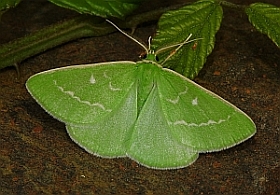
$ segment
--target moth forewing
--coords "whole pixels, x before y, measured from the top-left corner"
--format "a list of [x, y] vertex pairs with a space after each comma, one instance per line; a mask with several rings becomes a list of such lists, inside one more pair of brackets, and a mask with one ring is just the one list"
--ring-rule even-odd
[[[248, 139], [254, 135], [256, 131], [256, 127], [253, 121], [248, 115], [232, 104], [219, 96], [190, 80], [171, 70], [163, 68], [163, 72], [159, 86], [159, 90], [164, 102], [162, 105], [163, 111], [166, 117], [169, 121], [168, 124], [172, 129], [173, 136], [182, 143], [194, 148], [195, 151], [200, 152], [206, 152], [217, 151], [231, 147]], [[166, 90], [168, 88], [171, 90]]]
[[92, 124], [109, 114], [116, 108], [136, 81], [135, 77], [136, 63], [128, 61], [121, 61], [119, 62], [103, 63], [79, 65], [69, 66], [50, 70], [39, 73], [30, 77], [26, 83], [26, 86], [29, 92], [33, 97], [46, 111], [59, 120], [65, 123], [72, 124]]

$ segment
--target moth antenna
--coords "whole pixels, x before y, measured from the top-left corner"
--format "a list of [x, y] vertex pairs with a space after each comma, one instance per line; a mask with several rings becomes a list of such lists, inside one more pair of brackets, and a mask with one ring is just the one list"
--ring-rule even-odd
[[144, 47], [144, 49], [148, 54], [149, 50], [146, 46], [136, 39], [122, 30], [116, 25], [112, 22], [110, 20], [106, 19], [106, 21], [112, 25], [120, 32], [124, 35], [126, 36], [135, 42], [139, 44], [137, 45], [140, 45], [143, 49]]
[[202, 39], [203, 38], [200, 38], [189, 40], [191, 38], [192, 34], [191, 34], [181, 43], [180, 43], [168, 46], [160, 49], [156, 51], [156, 55], [157, 54], [173, 47], [179, 46], [176, 49], [170, 53], [165, 60], [161, 63], [162, 65], [169, 59], [180, 49], [186, 44], [194, 41]]
[[151, 42], [152, 38], [153, 37], [149, 36], [148, 41], [148, 50], [150, 51], [151, 46]]
[[171, 45], [161, 48], [155, 52], [157, 53], [155, 54], [158, 54], [164, 51], [174, 47], [179, 46], [183, 44], [184, 46], [184, 44], [192, 42], [198, 40], [202, 39], [203, 38], [198, 38], [188, 41], [189, 39], [192, 35], [191, 33], [184, 42]]

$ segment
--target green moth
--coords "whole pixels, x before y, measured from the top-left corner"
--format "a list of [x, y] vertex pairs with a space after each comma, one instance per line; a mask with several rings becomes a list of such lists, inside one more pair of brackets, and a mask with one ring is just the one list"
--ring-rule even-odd
[[[156, 54], [139, 43], [147, 52], [147, 57], [139, 62], [126, 61], [110, 62], [63, 67], [39, 73], [29, 78], [26, 84], [27, 89], [34, 99], [50, 114], [55, 118], [65, 123], [68, 133], [73, 141], [90, 153], [107, 158], [128, 157], [147, 167], [158, 169], [174, 169], [188, 166], [198, 158], [199, 153], [218, 151], [231, 147], [244, 141], [253, 136], [256, 131], [255, 123], [242, 111], [222, 98], [185, 77], [157, 63]], [[185, 42], [172, 46], [177, 46], [176, 51], [188, 42], [189, 37]]]

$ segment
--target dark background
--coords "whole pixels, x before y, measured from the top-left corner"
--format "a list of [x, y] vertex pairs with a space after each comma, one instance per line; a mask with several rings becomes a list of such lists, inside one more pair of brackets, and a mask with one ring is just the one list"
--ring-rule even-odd
[[[257, 132], [253, 138], [233, 148], [219, 152], [200, 155], [199, 159], [192, 165], [183, 169], [162, 171], [144, 168], [128, 158], [114, 159], [103, 159], [87, 153], [72, 141], [67, 134], [64, 125], [47, 114], [31, 97], [25, 87], [26, 80], [32, 75], [41, 71], [73, 64], [77, 64], [123, 60], [137, 60], [142, 50], [139, 46], [119, 33], [114, 33], [106, 36], [80, 39], [47, 51], [26, 60], [19, 65], [19, 77], [14, 66], [0, 70], [0, 194], [154, 194], [280, 194], [279, 178], [280, 172], [279, 163], [280, 151], [279, 134], [280, 76], [279, 67], [280, 51], [270, 39], [256, 31], [249, 22], [245, 13], [224, 7], [224, 18], [219, 31], [216, 36], [216, 44], [203, 69], [195, 79], [196, 82], [231, 102], [247, 113], [256, 122]], [[43, 27], [77, 15], [75, 12], [60, 8], [44, 0], [36, 1], [23, 0], [18, 6], [4, 14], [0, 26], [0, 43], [4, 43], [33, 32]], [[156, 24], [142, 26], [136, 29], [135, 35], [145, 40], [155, 32]], [[180, 1], [162, 2], [158, 0], [149, 2], [139, 10], [153, 9], [164, 5], [180, 3]], [[251, 0], [231, 0], [231, 2], [247, 5], [257, 1]], [[280, 6], [280, 0], [268, 0], [264, 2]]]

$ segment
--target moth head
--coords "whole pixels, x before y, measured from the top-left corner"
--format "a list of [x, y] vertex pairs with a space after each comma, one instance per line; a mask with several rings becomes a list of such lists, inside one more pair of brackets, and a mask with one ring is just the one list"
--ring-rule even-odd
[[142, 52], [139, 57], [141, 59], [143, 59], [151, 61], [155, 61], [155, 62], [159, 61], [158, 56], [156, 55], [154, 50], [151, 50], [151, 39], [152, 41], [151, 35], [148, 39], [148, 48], [145, 48], [145, 52]]
[[146, 60], [158, 62], [159, 60], [158, 56], [156, 56], [154, 52], [152, 53], [146, 53], [142, 56], [140, 56], [141, 59], [145, 59]]

